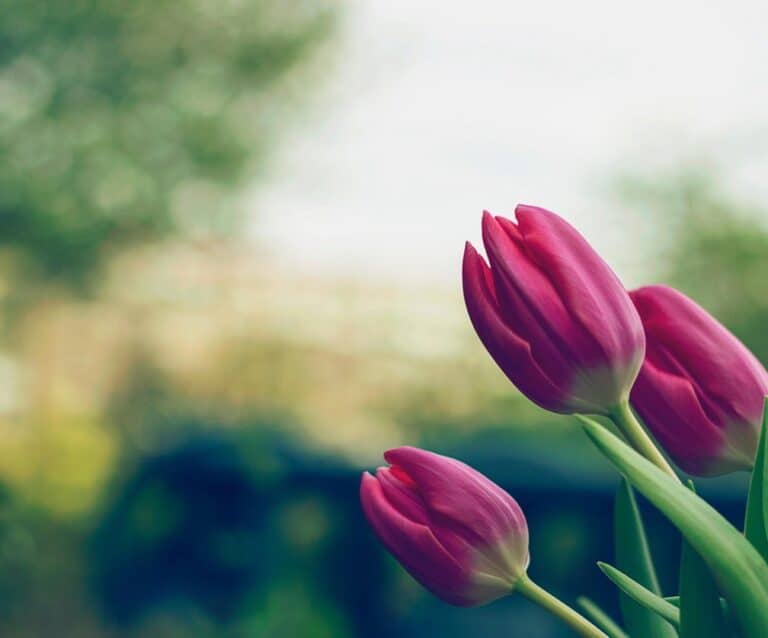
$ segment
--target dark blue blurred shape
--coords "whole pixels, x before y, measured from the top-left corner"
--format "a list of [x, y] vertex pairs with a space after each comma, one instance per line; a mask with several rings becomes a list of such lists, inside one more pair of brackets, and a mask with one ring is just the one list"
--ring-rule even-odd
[[[256, 444], [247, 438], [210, 433], [192, 436], [171, 450], [142, 459], [128, 479], [121, 485], [90, 541], [94, 594], [99, 598], [106, 616], [114, 623], [131, 627], [154, 610], [195, 607], [222, 624], [236, 620], [244, 604], [269, 593], [270, 586], [287, 574], [299, 574], [324, 604], [339, 611], [356, 635], [375, 637], [386, 632], [388, 611], [381, 603], [390, 584], [384, 555], [370, 535], [358, 507], [356, 472], [334, 460], [303, 452], [280, 436], [261, 436]], [[330, 513], [333, 525], [328, 533], [315, 541], [314, 552], [297, 551], [289, 535], [276, 523], [289, 503], [320, 502]], [[268, 459], [266, 471], [255, 459]], [[293, 524], [300, 529], [305, 523], [299, 518]]]
[[144, 459], [115, 499], [95, 534], [92, 542], [95, 583], [107, 613], [119, 623], [132, 623], [154, 606], [184, 599], [219, 620], [226, 620], [235, 613], [244, 596], [256, 585], [269, 558], [269, 548], [262, 545], [254, 531], [259, 529], [265, 510], [265, 494], [257, 488], [234, 443], [229, 439], [201, 436], [181, 444], [177, 449]]

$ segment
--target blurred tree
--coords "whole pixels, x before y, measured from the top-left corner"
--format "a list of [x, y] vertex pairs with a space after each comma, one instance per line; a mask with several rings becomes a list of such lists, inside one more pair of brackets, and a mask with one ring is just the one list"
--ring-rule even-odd
[[657, 277], [661, 281], [679, 288], [711, 312], [751, 348], [764, 363], [768, 364], [768, 271], [768, 230], [765, 223], [768, 218], [768, 212], [737, 201], [721, 192], [717, 177], [709, 170], [690, 169], [664, 179], [622, 178], [619, 183], [619, 193], [622, 200], [645, 211], [651, 211], [652, 222], [658, 230], [652, 233], [654, 245], [661, 252]]
[[214, 232], [231, 226], [233, 214], [222, 205], [228, 189], [241, 177], [250, 161], [260, 157], [285, 107], [289, 74], [322, 41], [334, 25], [333, 3], [279, 0], [0, 0], [0, 249], [1, 264], [10, 285], [51, 280], [85, 290], [109, 252], [136, 241], [160, 237], [185, 228]]

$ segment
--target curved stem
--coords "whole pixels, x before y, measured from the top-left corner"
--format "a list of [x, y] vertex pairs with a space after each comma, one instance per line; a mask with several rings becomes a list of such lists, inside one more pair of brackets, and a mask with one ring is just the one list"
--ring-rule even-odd
[[532, 581], [527, 575], [523, 575], [517, 583], [515, 589], [531, 600], [559, 618], [578, 634], [584, 638], [609, 638], [606, 634], [583, 616]]
[[668, 462], [655, 445], [630, 408], [629, 403], [625, 400], [609, 413], [609, 417], [634, 449], [669, 475], [679, 482], [679, 478]]

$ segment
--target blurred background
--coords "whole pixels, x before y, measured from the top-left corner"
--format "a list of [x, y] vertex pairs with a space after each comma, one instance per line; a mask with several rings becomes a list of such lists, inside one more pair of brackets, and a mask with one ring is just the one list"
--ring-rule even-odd
[[[509, 215], [517, 202], [535, 203], [559, 212], [581, 229], [630, 287], [659, 281], [679, 286], [710, 310], [768, 362], [768, 93], [764, 3], [553, 1], [538, 3], [272, 0], [1, 0], [0, 13], [0, 633], [7, 638], [178, 637], [374, 638], [393, 635], [565, 637], [557, 623], [519, 597], [472, 611], [455, 610], [430, 597], [385, 555], [362, 520], [357, 498], [359, 472], [381, 463], [381, 451], [407, 442], [457, 456], [483, 470], [518, 498], [530, 519], [533, 579], [571, 601], [582, 592], [615, 611], [615, 596], [593, 562], [612, 558], [610, 518], [616, 476], [592, 451], [573, 419], [550, 415], [530, 405], [503, 379], [471, 330], [460, 295], [459, 266], [464, 239], [478, 240], [481, 209]], [[745, 476], [702, 482], [701, 491], [737, 522], [743, 511]], [[646, 507], [652, 543], [663, 558], [680, 550], [664, 520]], [[675, 574], [661, 573], [666, 593], [675, 593]]]

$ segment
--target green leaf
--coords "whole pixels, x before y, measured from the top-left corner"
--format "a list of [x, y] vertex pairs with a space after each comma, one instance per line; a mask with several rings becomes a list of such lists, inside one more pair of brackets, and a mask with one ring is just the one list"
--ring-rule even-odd
[[716, 585], [706, 564], [687, 541], [683, 541], [680, 574], [680, 638], [721, 638], [727, 634], [720, 598]]
[[586, 417], [580, 417], [586, 432], [600, 450], [641, 493], [665, 514], [707, 564], [728, 604], [731, 612], [745, 638], [765, 638], [768, 634], [768, 565], [753, 546], [711, 506], [660, 470], [596, 422]]
[[[677, 636], [676, 632], [669, 623], [677, 627], [680, 621], [680, 609], [640, 584], [630, 577], [614, 567], [605, 563], [598, 563], [599, 569], [623, 592], [630, 597], [651, 615], [657, 618], [663, 618], [672, 636]], [[650, 636], [650, 634], [635, 633], [639, 636]], [[629, 631], [635, 631], [631, 627]]]
[[579, 597], [576, 602], [582, 609], [587, 617], [590, 619], [611, 638], [630, 638], [614, 620], [597, 605], [593, 601], [586, 597]]
[[760, 553], [768, 561], [768, 504], [768, 467], [766, 463], [766, 446], [768, 446], [768, 436], [765, 432], [768, 428], [768, 408], [766, 408], [763, 418], [763, 423], [748, 495], [744, 531], [746, 537]]
[[[668, 602], [678, 607], [680, 606], [680, 596], [668, 596], [663, 598]], [[727, 602], [720, 596], [719, 601], [724, 615], [727, 616], [728, 612]]]
[[[663, 601], [652, 559], [643, 523], [632, 488], [626, 480], [622, 480], [616, 494], [614, 513], [614, 535], [616, 563], [621, 570], [634, 581]], [[666, 621], [628, 592], [620, 594], [620, 603], [624, 622], [630, 634], [650, 638], [676, 638], [676, 632]]]
[[[719, 638], [728, 635], [718, 590], [716, 585], [706, 564], [687, 541], [683, 540], [680, 573], [680, 638]], [[690, 490], [695, 493], [693, 483], [689, 482]]]
[[[721, 607], [721, 613], [726, 626], [728, 627], [729, 635], [740, 635], [728, 610], [727, 602], [721, 597], [719, 599], [719, 603]], [[678, 607], [680, 606], [680, 596], [671, 596], [669, 597], [665, 597], [665, 600]]]

